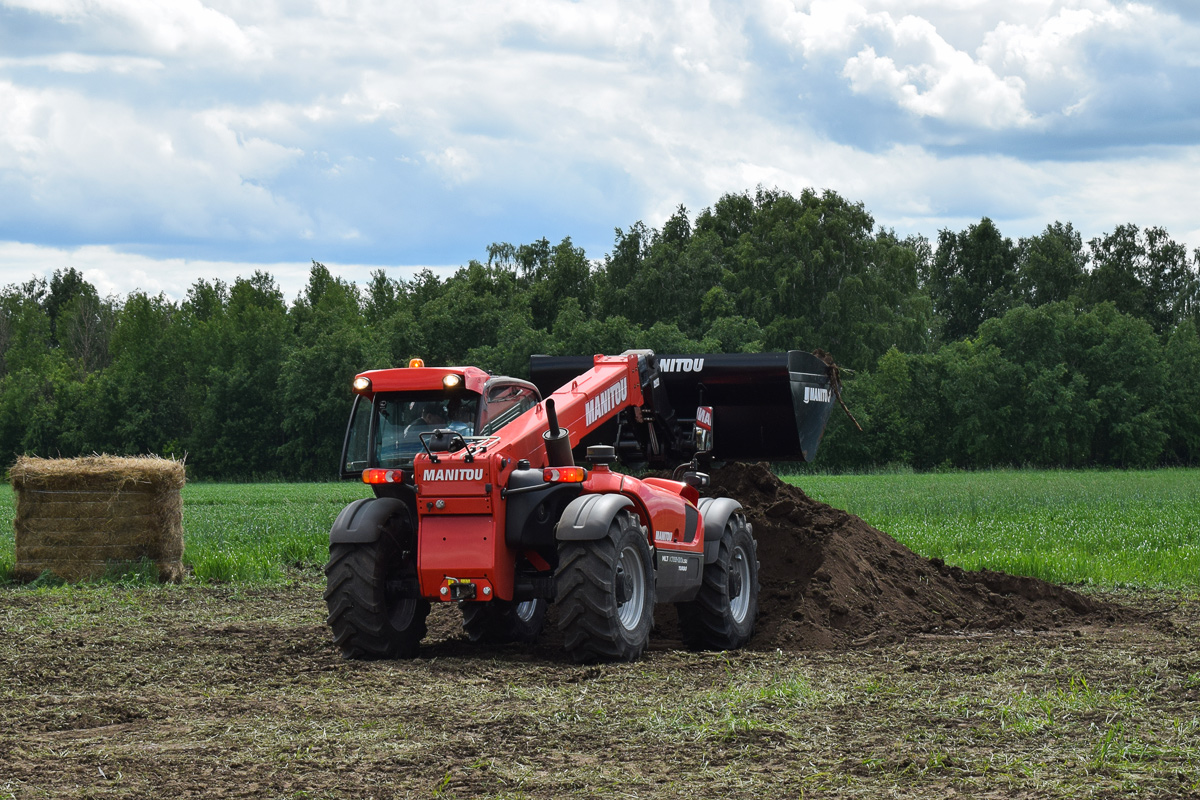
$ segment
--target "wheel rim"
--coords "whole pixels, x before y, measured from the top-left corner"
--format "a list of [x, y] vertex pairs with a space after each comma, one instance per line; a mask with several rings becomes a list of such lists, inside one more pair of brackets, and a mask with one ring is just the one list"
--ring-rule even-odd
[[642, 618], [646, 600], [646, 584], [645, 571], [640, 554], [634, 546], [628, 544], [622, 551], [617, 565], [616, 583], [619, 587], [623, 581], [628, 581], [627, 597], [623, 602], [618, 599], [618, 615], [620, 623], [625, 630], [632, 631], [637, 627]]
[[415, 617], [417, 607], [419, 600], [409, 598], [395, 601], [391, 604], [389, 618], [393, 629], [400, 631], [405, 630], [411, 625]]
[[526, 600], [515, 605], [514, 612], [517, 618], [526, 623], [530, 622], [535, 615], [537, 604], [537, 600]]
[[743, 547], [739, 546], [734, 550], [729, 568], [730, 586], [738, 589], [735, 596], [731, 591], [730, 602], [731, 617], [739, 624], [745, 621], [750, 608], [751, 580], [749, 557]]

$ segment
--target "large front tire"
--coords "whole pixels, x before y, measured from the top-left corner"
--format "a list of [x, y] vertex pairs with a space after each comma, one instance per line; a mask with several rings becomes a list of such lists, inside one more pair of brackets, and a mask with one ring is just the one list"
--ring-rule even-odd
[[749, 641], [753, 633], [758, 611], [759, 580], [756, 542], [742, 514], [737, 512], [731, 517], [724, 530], [720, 541], [717, 560], [705, 566], [701, 589], [694, 600], [677, 604], [681, 637], [688, 648], [707, 650], [732, 650], [743, 646]]
[[400, 596], [399, 585], [406, 578], [415, 579], [415, 555], [404, 543], [411, 540], [411, 533], [401, 520], [393, 519], [374, 543], [331, 544], [329, 561], [325, 569], [328, 584], [324, 594], [329, 613], [328, 622], [343, 657], [350, 659], [391, 659], [416, 657], [421, 640], [427, 632], [426, 618], [430, 610], [430, 603], [423, 599]]
[[630, 511], [620, 511], [613, 520], [605, 537], [597, 540], [560, 542], [556, 583], [559, 612], [558, 626], [564, 638], [564, 647], [576, 662], [636, 660], [646, 649], [653, 620], [654, 592], [653, 562], [646, 536]]
[[515, 602], [496, 600], [485, 602], [462, 602], [465, 631], [472, 642], [493, 644], [520, 643], [531, 644], [536, 641], [542, 629], [545, 619], [547, 604], [545, 599], [532, 599], [527, 601]]

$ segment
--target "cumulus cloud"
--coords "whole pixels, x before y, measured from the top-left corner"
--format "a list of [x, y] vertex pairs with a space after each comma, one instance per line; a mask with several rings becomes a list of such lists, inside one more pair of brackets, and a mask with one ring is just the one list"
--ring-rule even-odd
[[1154, 60], [1184, 71], [1196, 69], [1196, 33], [1171, 12], [1146, 4], [1100, 0], [1026, 0], [1022, 2], [919, 2], [815, 0], [764, 0], [763, 12], [778, 37], [811, 63], [835, 62], [850, 91], [871, 95], [919, 117], [928, 117], [967, 129], [974, 128], [1050, 131], [1059, 118], [1078, 115], [1087, 108], [1089, 99], [1105, 88], [1111, 71]]
[[146, 228], [188, 237], [223, 236], [237, 238], [239, 229], [253, 228], [274, 233], [307, 224], [304, 212], [253, 181], [272, 177], [296, 158], [298, 152], [267, 140], [241, 136], [225, 123], [219, 111], [148, 116], [111, 102], [99, 101], [70, 90], [25, 88], [0, 79], [0, 182], [9, 189], [0, 201], [10, 219], [68, 222], [79, 230], [97, 234], [109, 230], [128, 237]]
[[948, 42], [929, 19], [912, 15], [894, 17], [889, 10], [871, 11], [859, 3], [830, 0], [813, 0], [805, 11], [784, 0], [772, 0], [766, 10], [782, 38], [797, 47], [805, 57], [816, 59], [842, 59], [841, 74], [854, 92], [877, 95], [914, 114], [982, 128], [1025, 127], [1035, 120], [1024, 104], [1024, 81], [1018, 76], [997, 74], [992, 67]]
[[[1038, 229], [1053, 218], [1069, 218], [1082, 230], [1108, 218], [1095, 198], [1107, 184], [1129, 220], [1171, 226], [1198, 197], [1170, 176], [1193, 152], [1200, 26], [1162, 5], [1099, 0], [764, 0], [754, 2], [475, 0], [452, 4], [319, 2], [307, 4], [126, 0], [0, 0], [0, 38], [6, 12], [40, 24], [37, 34], [0, 58], [0, 238], [51, 247], [88, 243], [185, 257], [186, 264], [317, 259], [364, 263], [464, 263], [493, 241], [568, 236], [601, 256], [614, 228], [640, 218], [657, 225], [682, 203], [695, 211], [727, 192], [766, 186], [832, 188], [867, 205], [881, 223], [932, 235], [939, 226], [985, 215]], [[1129, 191], [1130, 173], [1171, 186], [1171, 192]]]
[[127, 48], [158, 54], [198, 54], [207, 52], [243, 59], [265, 54], [255, 40], [254, 31], [243, 30], [230, 16], [205, 5], [199, 0], [174, 0], [167, 2], [152, 0], [4, 0], [3, 5], [57, 18], [67, 24], [86, 28], [91, 37]]
[[[899, 65], [890, 57], [877, 55], [873, 47], [867, 47], [848, 60], [842, 72], [856, 92], [881, 94], [893, 100], [903, 108], [916, 114], [984, 128], [1003, 128], [1028, 125], [1034, 119], [1023, 103], [1024, 81], [1014, 77], [1000, 78], [990, 68], [977, 63], [964, 53], [953, 49], [935, 35], [925, 41], [931, 51], [928, 59], [920, 64]], [[933, 32], [926, 24], [901, 26], [922, 29], [922, 33]]]

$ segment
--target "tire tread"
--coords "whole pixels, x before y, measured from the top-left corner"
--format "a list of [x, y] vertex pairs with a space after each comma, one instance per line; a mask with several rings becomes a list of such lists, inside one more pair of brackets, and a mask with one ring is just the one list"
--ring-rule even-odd
[[[731, 518], [722, 535], [716, 562], [705, 566], [701, 588], [694, 600], [677, 604], [681, 637], [690, 650], [733, 650], [745, 645], [752, 636], [757, 615], [759, 586], [758, 575], [757, 544], [740, 511]], [[745, 623], [739, 626], [732, 616], [728, 594], [728, 571], [732, 558], [734, 538], [744, 532], [750, 543], [752, 563], [750, 586], [743, 586], [742, 591], [752, 591], [751, 603]]]
[[403, 630], [395, 630], [390, 623], [385, 593], [386, 571], [378, 561], [385, 556], [381, 538], [378, 542], [359, 544], [333, 544], [330, 548], [330, 558], [325, 568], [327, 583], [324, 595], [328, 610], [328, 623], [332, 629], [334, 642], [346, 659], [381, 659], [410, 658], [416, 656], [420, 640], [427, 634], [426, 617], [430, 609], [428, 601], [419, 600], [411, 623]]
[[645, 543], [644, 532], [629, 512], [623, 511], [616, 516], [607, 536], [601, 539], [589, 541], [565, 541], [560, 543], [559, 564], [556, 574], [556, 602], [559, 607], [558, 627], [563, 636], [565, 648], [576, 662], [636, 660], [646, 649], [653, 613], [653, 581], [648, 542], [643, 553], [646, 582], [645, 612], [637, 630], [631, 636], [619, 622], [615, 585], [617, 563], [625, 540], [632, 537]]

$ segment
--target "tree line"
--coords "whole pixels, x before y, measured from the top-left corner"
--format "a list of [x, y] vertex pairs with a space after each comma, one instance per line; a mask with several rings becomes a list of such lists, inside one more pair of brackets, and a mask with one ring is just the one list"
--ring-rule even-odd
[[844, 367], [844, 397], [864, 431], [835, 414], [820, 455], [822, 465], [843, 470], [897, 464], [915, 467], [1193, 465], [1200, 457], [1200, 251], [1191, 254], [1161, 229], [1124, 225], [1086, 243], [1069, 223], [1049, 224], [1041, 234], [1012, 241], [987, 218], [961, 232], [942, 230], [935, 241], [878, 228], [864, 206], [830, 192], [760, 190], [726, 195], [694, 217], [682, 207], [658, 229], [639, 223], [616, 231], [611, 251], [596, 261], [569, 240], [495, 245], [444, 280], [427, 270], [401, 281], [378, 269], [364, 287], [345, 281], [314, 260], [305, 289], [289, 302], [271, 276], [262, 272], [228, 283], [199, 279], [180, 301], [142, 292], [104, 298], [72, 267], [0, 291], [0, 452], [6, 457], [152, 452], [186, 458], [193, 477], [236, 480], [331, 477], [349, 410], [349, 380], [358, 371], [402, 364], [419, 355], [430, 364], [470, 364], [508, 375], [526, 376], [530, 354], [616, 353], [635, 346], [675, 354], [824, 348]]

